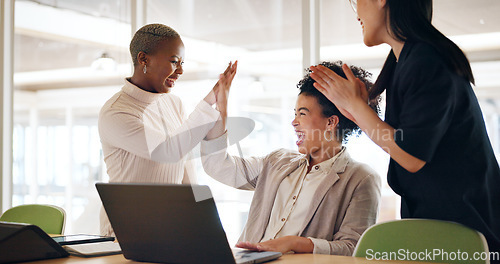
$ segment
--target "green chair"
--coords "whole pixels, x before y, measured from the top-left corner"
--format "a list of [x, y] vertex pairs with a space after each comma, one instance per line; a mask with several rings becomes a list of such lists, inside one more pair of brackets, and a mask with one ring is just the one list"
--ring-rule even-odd
[[14, 222], [31, 224], [39, 226], [40, 228], [48, 234], [63, 234], [65, 225], [65, 213], [64, 209], [56, 206], [50, 205], [30, 204], [13, 207], [4, 212], [0, 217], [0, 221], [9, 222]]
[[444, 221], [425, 219], [405, 219], [386, 222], [377, 224], [367, 229], [361, 237], [356, 247], [353, 255], [356, 257], [363, 257], [369, 259], [382, 259], [453, 263], [489, 263], [488, 256], [489, 252], [486, 240], [481, 233], [458, 223]]

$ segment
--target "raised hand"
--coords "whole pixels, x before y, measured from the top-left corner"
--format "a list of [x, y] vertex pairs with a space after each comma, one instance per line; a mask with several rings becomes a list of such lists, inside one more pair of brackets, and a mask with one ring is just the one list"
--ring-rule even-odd
[[230, 62], [224, 73], [221, 74], [219, 78], [217, 89], [214, 91], [216, 99], [216, 109], [220, 111], [224, 121], [227, 116], [227, 100], [232, 82], [236, 73], [237, 67], [237, 61], [236, 60], [234, 64]]
[[233, 64], [231, 61], [225, 71], [219, 77], [219, 79], [212, 89], [207, 95], [204, 99], [205, 101], [211, 105], [215, 104], [217, 101], [217, 95], [220, 91], [220, 87], [221, 79], [224, 79], [225, 85], [225, 89], [223, 87], [222, 90], [224, 90], [228, 93], [232, 80], [233, 79], [236, 72], [237, 61]]
[[216, 122], [214, 126], [207, 134], [206, 139], [209, 140], [220, 136], [225, 133], [226, 126], [227, 112], [227, 100], [232, 81], [236, 73], [237, 65], [237, 61], [236, 60], [234, 64], [231, 61], [228, 66], [224, 72], [220, 75], [219, 80], [211, 92], [207, 97], [213, 95], [213, 99], [216, 104], [216, 109], [220, 112], [221, 118]]

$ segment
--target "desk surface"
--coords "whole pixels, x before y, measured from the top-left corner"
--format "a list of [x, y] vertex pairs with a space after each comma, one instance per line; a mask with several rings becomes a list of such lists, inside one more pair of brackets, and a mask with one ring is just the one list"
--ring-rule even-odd
[[[312, 254], [287, 254], [274, 261], [267, 262], [271, 264], [302, 264], [306, 263], [311, 264], [335, 263], [336, 264], [387, 264], [391, 263], [408, 264], [413, 264], [428, 263], [426, 262], [404, 261], [398, 261], [368, 260], [364, 258], [359, 258], [343, 256]], [[143, 262], [136, 262], [125, 259], [122, 254], [117, 255], [99, 257], [86, 258], [70, 256], [69, 258], [63, 258], [31, 262], [27, 262], [33, 264], [108, 264], [127, 263], [131, 264], [135, 263], [139, 264]]]

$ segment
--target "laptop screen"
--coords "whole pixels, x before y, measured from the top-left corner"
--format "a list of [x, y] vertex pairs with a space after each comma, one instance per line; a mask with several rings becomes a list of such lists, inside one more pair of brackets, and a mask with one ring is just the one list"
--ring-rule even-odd
[[195, 192], [205, 197], [212, 197], [208, 186], [191, 185], [147, 184], [117, 183], [97, 183], [96, 186], [125, 258], [140, 261], [186, 263], [235, 263], [225, 233], [221, 224], [213, 197], [196, 202]]

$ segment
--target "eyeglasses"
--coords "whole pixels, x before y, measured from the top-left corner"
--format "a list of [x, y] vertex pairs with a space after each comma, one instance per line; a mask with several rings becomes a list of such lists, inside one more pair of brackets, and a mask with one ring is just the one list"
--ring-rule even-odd
[[357, 0], [349, 0], [351, 6], [354, 12], [357, 13]]

